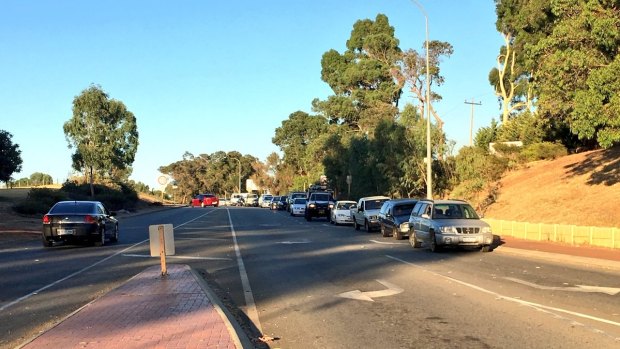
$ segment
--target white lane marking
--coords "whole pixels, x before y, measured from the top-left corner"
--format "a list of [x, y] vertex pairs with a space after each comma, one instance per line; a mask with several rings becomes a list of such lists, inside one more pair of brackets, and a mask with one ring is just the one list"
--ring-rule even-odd
[[[150, 239], [145, 239], [111, 255], [100, 260], [73, 273], [69, 275], [57, 280], [34, 291], [28, 294], [18, 298], [0, 307], [0, 312], [29, 298], [41, 292], [58, 284], [82, 273], [102, 263], [131, 249], [148, 241]], [[189, 221], [188, 221], [177, 226], [178, 227], [182, 226], [202, 217], [214, 211], [210, 211]]]
[[423, 270], [432, 274], [474, 289], [487, 294], [493, 295], [496, 299], [501, 299], [523, 305], [528, 306], [541, 311], [552, 311], [559, 312], [607, 324], [620, 327], [620, 322], [616, 322], [611, 320], [601, 318], [560, 308], [546, 306], [541, 304], [531, 302], [507, 296], [502, 295], [496, 292], [482, 288], [482, 287], [464, 282], [429, 270], [417, 265], [389, 255], [385, 256], [397, 261]]
[[375, 280], [384, 285], [387, 289], [377, 291], [373, 291], [363, 292], [359, 290], [356, 290], [342, 293], [337, 295], [339, 297], [374, 302], [373, 298], [377, 298], [382, 297], [395, 295], [403, 292], [404, 290], [396, 285], [384, 280]]
[[240, 249], [238, 245], [236, 234], [230, 213], [229, 209], [227, 208], [228, 217], [236, 255], [242, 286], [244, 293], [247, 311], [247, 316], [253, 323], [261, 334], [263, 332], [262, 329], [259, 318], [249, 280], [243, 260], [241, 254]]
[[145, 242], [143, 241], [135, 244], [109, 256], [96, 262], [73, 273], [40, 288], [28, 294], [23, 296], [0, 307], [0, 312], [7, 308], [27, 299], [45, 290], [58, 284], [82, 273], [110, 259], [129, 250], [138, 245], [139, 245]]
[[369, 241], [377, 244], [392, 245], [409, 245], [409, 243], [405, 242], [386, 242], [374, 240], [369, 240]]
[[303, 240], [293, 241], [288, 241], [276, 242], [276, 244], [283, 244], [287, 245], [296, 244], [304, 244], [311, 243], [311, 241], [307, 239], [301, 239]]
[[[201, 260], [224, 260], [228, 261], [232, 260], [231, 258], [217, 257], [209, 257], [189, 256], [188, 256], [169, 255], [165, 257], [168, 259], [180, 259]], [[137, 254], [123, 254], [123, 256], [128, 257], [149, 258], [160, 258], [160, 256], [143, 255]]]
[[227, 241], [226, 239], [214, 238], [197, 238], [183, 237], [181, 238], [175, 238], [175, 240], [193, 240], [210, 241]]
[[576, 285], [573, 287], [568, 287], [546, 286], [540, 285], [522, 280], [510, 277], [504, 277], [504, 279], [528, 286], [538, 289], [545, 290], [571, 291], [574, 292], [597, 293], [604, 293], [610, 295], [615, 295], [620, 293], [620, 288], [604, 287], [593, 286], [585, 285]]

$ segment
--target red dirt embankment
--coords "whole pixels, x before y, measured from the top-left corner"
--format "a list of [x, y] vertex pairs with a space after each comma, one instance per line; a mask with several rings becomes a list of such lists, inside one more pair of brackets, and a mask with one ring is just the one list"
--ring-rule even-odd
[[620, 227], [620, 145], [607, 150], [598, 150], [569, 155], [552, 161], [540, 161], [527, 164], [525, 168], [507, 173], [501, 180], [501, 187], [497, 201], [486, 210], [485, 217], [499, 219], [539, 223], [547, 223], [570, 224], [587, 226]]

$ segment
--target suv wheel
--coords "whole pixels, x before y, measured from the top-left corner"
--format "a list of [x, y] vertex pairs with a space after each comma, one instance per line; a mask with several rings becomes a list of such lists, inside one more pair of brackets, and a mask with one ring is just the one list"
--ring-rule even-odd
[[481, 247], [481, 252], [490, 252], [491, 250], [491, 246], [489, 245], [485, 245]]
[[313, 218], [309, 215], [305, 215], [305, 217], [306, 221], [310, 222], [312, 219]]
[[417, 248], [421, 247], [421, 245], [420, 243], [417, 239], [416, 235], [414, 231], [410, 231], [409, 236], [409, 242], [412, 247], [413, 248]]
[[392, 236], [397, 240], [401, 240], [403, 239], [403, 235], [399, 228], [393, 228], [393, 231]]
[[382, 237], [389, 237], [389, 235], [386, 230], [384, 225], [382, 223], [380, 226], [380, 229]]
[[367, 220], [366, 219], [364, 223], [364, 227], [366, 231], [366, 232], [370, 233], [372, 230], [372, 229], [369, 224]]
[[435, 234], [436, 233], [432, 232], [430, 234], [430, 248], [431, 252], [439, 252], [441, 249], [441, 247], [437, 244]]
[[354, 219], [354, 226], [355, 230], [360, 230], [360, 227], [357, 222], [355, 218]]

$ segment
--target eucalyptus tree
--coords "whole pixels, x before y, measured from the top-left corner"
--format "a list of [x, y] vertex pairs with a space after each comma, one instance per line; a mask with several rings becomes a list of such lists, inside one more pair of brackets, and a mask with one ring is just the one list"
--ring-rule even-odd
[[538, 113], [551, 127], [563, 127], [569, 130], [585, 143], [594, 141], [606, 148], [620, 142], [620, 63], [618, 48], [620, 44], [620, 9], [616, 1], [594, 0], [573, 1], [517, 0], [496, 0], [497, 26], [514, 35], [516, 47], [523, 47], [523, 57], [516, 62], [522, 62], [524, 70], [531, 73], [531, 80]]
[[289, 115], [288, 119], [283, 121], [280, 127], [275, 130], [275, 135], [271, 141], [280, 148], [283, 153], [283, 165], [290, 167], [296, 176], [301, 177], [307, 177], [315, 166], [321, 162], [320, 154], [318, 154], [309, 149], [311, 144], [324, 133], [328, 131], [328, 124], [326, 119], [322, 116], [312, 115], [302, 111], [298, 111]]
[[131, 168], [134, 160], [138, 145], [138, 134], [135, 116], [126, 107], [121, 101], [112, 99], [98, 86], [93, 85], [82, 91], [80, 95], [75, 97], [73, 101], [73, 117], [63, 125], [64, 132], [70, 148], [75, 150], [72, 156], [72, 164], [74, 169], [88, 175], [91, 191], [91, 196], [94, 196], [93, 182], [95, 173], [101, 177], [116, 180], [115, 173], [122, 173], [124, 177], [128, 176], [127, 170]]
[[402, 91], [395, 81], [392, 72], [396, 67], [396, 63], [401, 52], [398, 39], [394, 35], [394, 27], [390, 26], [387, 16], [378, 13], [374, 21], [369, 19], [359, 20], [354, 23], [350, 38], [346, 43], [347, 50], [342, 54], [333, 49], [323, 54], [321, 62], [322, 69], [321, 77], [330, 87], [334, 93], [325, 100], [314, 99], [312, 108], [328, 118], [330, 123], [341, 124], [353, 130], [372, 135], [374, 127], [383, 119], [393, 119], [397, 113], [397, 107]]
[[21, 151], [18, 144], [14, 144], [12, 140], [12, 134], [4, 130], [0, 130], [0, 181], [4, 181], [8, 188], [9, 181], [11, 181], [13, 173], [21, 171], [22, 164]]

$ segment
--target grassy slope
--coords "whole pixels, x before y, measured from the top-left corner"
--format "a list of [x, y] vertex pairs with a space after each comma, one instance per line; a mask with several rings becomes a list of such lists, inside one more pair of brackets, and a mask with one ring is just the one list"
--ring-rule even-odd
[[555, 223], [594, 226], [620, 227], [620, 146], [607, 150], [599, 150], [570, 155], [556, 160], [531, 163], [526, 168], [508, 173], [501, 181], [502, 186], [497, 202], [489, 207], [484, 217], [538, 223]]

